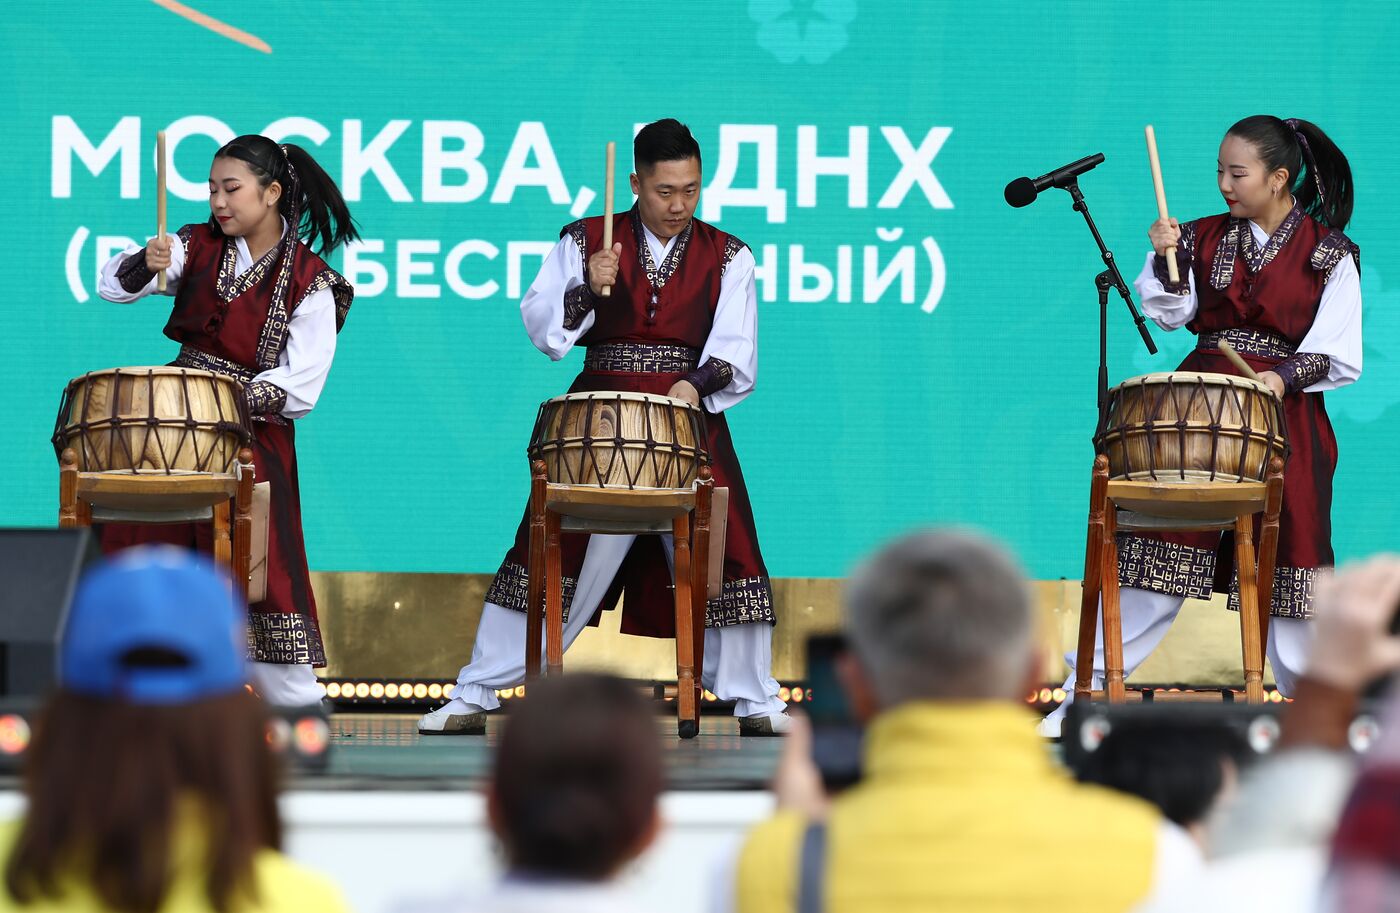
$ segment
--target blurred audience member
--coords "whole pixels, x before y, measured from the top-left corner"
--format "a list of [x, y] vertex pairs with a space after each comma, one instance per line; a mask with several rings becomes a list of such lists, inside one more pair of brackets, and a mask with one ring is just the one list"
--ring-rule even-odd
[[1033, 603], [1028, 581], [1004, 550], [981, 538], [946, 531], [908, 535], [883, 549], [858, 570], [845, 593], [846, 630], [853, 652], [842, 668], [844, 689], [857, 716], [867, 723], [863, 781], [827, 801], [809, 755], [810, 732], [804, 721], [795, 726], [778, 773], [779, 814], [753, 830], [736, 856], [733, 887], [715, 898], [719, 907], [747, 913], [890, 910], [1032, 910], [1043, 913], [1127, 910], [1165, 882], [1198, 865], [1198, 852], [1187, 835], [1142, 800], [1095, 786], [1077, 784], [1048, 752], [1021, 697], [1043, 674], [1033, 635]]
[[1146, 799], [1158, 807], [1167, 818], [1184, 829], [1197, 842], [1203, 853], [1207, 850], [1207, 823], [1214, 808], [1230, 803], [1237, 789], [1239, 770], [1252, 754], [1242, 735], [1224, 725], [1179, 722], [1155, 723], [1150, 719], [1117, 722], [1095, 752], [1087, 755], [1075, 774], [1081, 782], [1094, 783]]
[[205, 560], [168, 546], [130, 549], [87, 573], [78, 587], [62, 637], [57, 689], [40, 714], [26, 761], [24, 789], [28, 804], [23, 820], [0, 828], [0, 857], [5, 861], [0, 910], [253, 913], [268, 911], [336, 913], [345, 909], [336, 887], [280, 854], [281, 830], [276, 799], [276, 765], [266, 740], [266, 724], [260, 705], [244, 687], [245, 622], [231, 598], [229, 583]]
[[[1384, 555], [1345, 569], [1321, 585], [1315, 602], [1316, 622], [1311, 651], [1294, 698], [1284, 713], [1279, 747], [1243, 778], [1237, 801], [1222, 810], [1210, 830], [1211, 859], [1198, 878], [1188, 880], [1143, 909], [1142, 913], [1234, 913], [1249, 908], [1275, 913], [1311, 913], [1319, 908], [1321, 886], [1339, 816], [1356, 777], [1356, 762], [1348, 736], [1362, 695], [1373, 682], [1400, 669], [1400, 639], [1390, 632], [1400, 597], [1400, 559]], [[1375, 911], [1399, 909], [1394, 890], [1373, 896], [1367, 892], [1396, 882], [1375, 879], [1374, 857], [1357, 851], [1366, 846], [1379, 853], [1393, 852], [1392, 833], [1371, 827], [1374, 811], [1384, 815], [1385, 804], [1370, 786], [1384, 787], [1377, 779], [1354, 795], [1348, 822], [1338, 839], [1338, 867], [1330, 886], [1325, 908], [1340, 911]]]
[[665, 782], [658, 730], [647, 702], [632, 684], [606, 675], [572, 674], [564, 678], [542, 679], [530, 685], [527, 699], [512, 705], [493, 763], [492, 779], [487, 789], [488, 818], [503, 852], [506, 874], [497, 886], [482, 895], [401, 907], [405, 913], [620, 913], [632, 908], [617, 877], [652, 844], [660, 828], [658, 799]]

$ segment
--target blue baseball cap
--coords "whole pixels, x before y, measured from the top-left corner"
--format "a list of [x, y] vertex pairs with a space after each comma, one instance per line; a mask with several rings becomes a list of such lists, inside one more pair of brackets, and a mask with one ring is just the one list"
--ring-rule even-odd
[[123, 551], [88, 571], [79, 583], [61, 639], [58, 678], [61, 687], [74, 692], [142, 704], [179, 704], [238, 691], [245, 683], [246, 620], [231, 595], [230, 585], [209, 560], [173, 546], [142, 546]]

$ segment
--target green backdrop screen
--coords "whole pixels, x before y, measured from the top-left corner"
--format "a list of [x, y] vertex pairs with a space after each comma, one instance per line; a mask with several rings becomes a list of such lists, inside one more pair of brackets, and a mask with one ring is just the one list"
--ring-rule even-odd
[[[1217, 144], [1230, 122], [1260, 112], [1314, 119], [1350, 155], [1358, 194], [1350, 235], [1362, 246], [1367, 341], [1364, 377], [1326, 399], [1342, 448], [1333, 514], [1339, 559], [1394, 545], [1400, 521], [1389, 493], [1399, 444], [1400, 256], [1386, 227], [1400, 208], [1394, 151], [1400, 21], [1384, 4], [1214, 4], [1069, 4], [758, 0], [693, 3], [189, 2], [222, 25], [200, 25], [150, 0], [84, 4], [29, 3], [7, 10], [0, 46], [6, 293], [0, 312], [4, 386], [0, 524], [54, 523], [58, 479], [49, 437], [63, 384], [87, 370], [168, 362], [176, 348], [161, 335], [169, 299], [114, 305], [95, 296], [97, 265], [124, 243], [155, 231], [154, 133], [170, 132], [170, 227], [208, 218], [205, 178], [213, 150], [237, 133], [262, 132], [305, 145], [340, 183], [366, 240], [331, 259], [359, 289], [322, 400], [297, 426], [306, 540], [316, 570], [494, 571], [525, 505], [527, 437], [539, 402], [564, 390], [581, 364], [580, 352], [555, 365], [528, 343], [517, 303], [562, 224], [601, 211], [604, 143], [619, 142], [619, 208], [629, 205], [630, 139], [637, 124], [670, 115], [689, 123], [705, 152], [701, 216], [747, 241], [759, 262], [760, 372], [756, 392], [729, 414], [770, 571], [776, 576], [841, 576], [870, 547], [916, 524], [980, 526], [1011, 542], [1035, 577], [1080, 576], [1095, 408], [1098, 253], [1066, 194], [1052, 190], [1026, 210], [1004, 204], [1003, 185], [1101, 150], [1108, 158], [1081, 183], [1129, 281], [1140, 271], [1155, 210], [1142, 127], [1155, 124], [1172, 213], [1183, 220], [1222, 211], [1214, 175]], [[1195, 337], [1153, 329], [1162, 354], [1147, 356], [1120, 301], [1110, 303], [1111, 379], [1174, 368]]]

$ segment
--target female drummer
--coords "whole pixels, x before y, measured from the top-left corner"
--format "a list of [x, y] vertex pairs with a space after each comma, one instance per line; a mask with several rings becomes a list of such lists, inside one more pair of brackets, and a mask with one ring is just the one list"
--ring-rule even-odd
[[[1267, 652], [1281, 692], [1291, 694], [1305, 656], [1313, 590], [1319, 571], [1333, 564], [1330, 509], [1338, 446], [1325, 410], [1323, 392], [1355, 382], [1362, 368], [1362, 329], [1358, 247], [1342, 233], [1353, 211], [1352, 174], [1345, 155], [1314, 123], [1257, 114], [1232, 125], [1221, 143], [1217, 167], [1218, 185], [1229, 212], [1178, 225], [1176, 219], [1158, 219], [1148, 232], [1154, 250], [1135, 284], [1147, 314], [1166, 331], [1184, 327], [1198, 336], [1197, 348], [1181, 363], [1180, 371], [1238, 374], [1217, 344], [1228, 341], [1283, 401], [1290, 453], [1287, 459]], [[1231, 548], [1222, 546], [1219, 533], [1121, 536], [1119, 560], [1125, 673], [1140, 665], [1166, 633], [1186, 597], [1208, 598], [1217, 587], [1238, 601]], [[1164, 252], [1175, 246], [1180, 282], [1171, 283]], [[1094, 688], [1101, 688], [1104, 664], [1101, 642], [1094, 658]], [[1042, 731], [1059, 728], [1054, 714]]]
[[[156, 291], [156, 275], [164, 269], [174, 305], [163, 333], [182, 346], [174, 365], [216, 372], [240, 380], [253, 423], [257, 481], [271, 483], [266, 599], [249, 607], [250, 680], [271, 704], [293, 706], [317, 703], [322, 696], [312, 667], [326, 665], [302, 534], [293, 422], [310, 412], [322, 391], [353, 295], [353, 287], [321, 258], [358, 234], [337, 185], [304, 149], [253, 134], [234, 138], [216, 152], [209, 175], [211, 219], [117, 254], [102, 269], [98, 293], [112, 302], [130, 302]], [[110, 550], [156, 539], [210, 550], [213, 532], [206, 526], [142, 526], [109, 524], [103, 532], [103, 548]]]

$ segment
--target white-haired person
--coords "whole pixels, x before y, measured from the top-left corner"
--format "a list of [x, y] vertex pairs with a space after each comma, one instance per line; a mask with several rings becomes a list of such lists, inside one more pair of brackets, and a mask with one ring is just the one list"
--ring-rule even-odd
[[823, 793], [810, 754], [810, 731], [803, 720], [795, 724], [780, 765], [777, 815], [753, 829], [736, 854], [732, 884], [719, 889], [716, 908], [750, 913], [880, 910], [1034, 911], [1044, 913], [1128, 910], [1165, 884], [1199, 867], [1199, 854], [1188, 835], [1140, 798], [1077, 782], [1051, 756], [1035, 732], [1036, 722], [1021, 697], [1042, 675], [1043, 660], [1033, 635], [1033, 599], [1027, 578], [1001, 546], [962, 532], [913, 533], [881, 549], [856, 572], [845, 594], [845, 630], [852, 651], [838, 669], [849, 705], [865, 727], [862, 780], [830, 800]]

